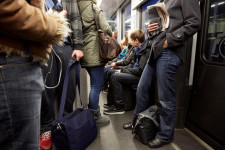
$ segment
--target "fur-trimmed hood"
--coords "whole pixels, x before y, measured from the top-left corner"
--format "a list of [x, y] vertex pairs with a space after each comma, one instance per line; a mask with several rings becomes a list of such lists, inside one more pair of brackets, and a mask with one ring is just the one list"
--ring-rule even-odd
[[[0, 52], [4, 52], [8, 55], [17, 55], [26, 56], [24, 52], [24, 44], [27, 44], [31, 55], [34, 59], [42, 62], [43, 63], [47, 62], [49, 55], [51, 51], [51, 44], [62, 45], [63, 43], [63, 39], [69, 35], [70, 29], [68, 26], [68, 23], [66, 19], [63, 15], [56, 12], [50, 12], [46, 13], [37, 8], [37, 6], [42, 6], [42, 0], [31, 0], [31, 3], [35, 1], [41, 3], [35, 3], [35, 7], [29, 5], [25, 0], [11, 0], [7, 1], [4, 1], [0, 3]], [[15, 10], [18, 10], [17, 17], [13, 17], [10, 15], [6, 15], [11, 13]], [[26, 22], [26, 24], [23, 23]]]

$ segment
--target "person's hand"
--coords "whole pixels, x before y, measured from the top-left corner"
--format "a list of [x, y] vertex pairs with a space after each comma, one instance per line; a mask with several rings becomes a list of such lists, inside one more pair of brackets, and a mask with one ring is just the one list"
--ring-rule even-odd
[[158, 23], [151, 23], [153, 24], [148, 24], [148, 32], [151, 32], [157, 30], [159, 27]]
[[76, 61], [79, 61], [83, 56], [83, 51], [79, 50], [77, 50], [75, 49], [72, 54], [71, 57], [74, 57], [76, 54]]
[[167, 48], [168, 47], [168, 43], [167, 39], [166, 39], [163, 44], [163, 48]]
[[115, 65], [117, 64], [113, 63], [110, 65], [114, 68], [117, 66]]
[[120, 70], [116, 70], [115, 73], [120, 73], [122, 71]]
[[65, 10], [64, 10], [59, 13], [65, 17], [67, 15], [67, 11]]

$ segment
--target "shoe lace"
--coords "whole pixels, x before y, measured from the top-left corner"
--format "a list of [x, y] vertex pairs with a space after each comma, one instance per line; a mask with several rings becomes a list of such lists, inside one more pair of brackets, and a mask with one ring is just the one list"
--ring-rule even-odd
[[44, 132], [42, 135], [42, 139], [43, 141], [47, 140], [51, 138], [51, 131], [47, 131], [49, 132]]

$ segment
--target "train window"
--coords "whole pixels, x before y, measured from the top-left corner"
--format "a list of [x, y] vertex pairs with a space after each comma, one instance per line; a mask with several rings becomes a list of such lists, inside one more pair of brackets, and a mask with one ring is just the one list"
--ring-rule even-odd
[[211, 0], [210, 3], [209, 17], [208, 28], [208, 33], [206, 41], [204, 54], [207, 62], [215, 63], [225, 65], [225, 8], [225, 1], [223, 0]]
[[147, 28], [149, 21], [149, 15], [147, 10], [147, 6], [152, 5], [156, 3], [157, 3], [158, 0], [153, 0], [149, 1], [143, 5], [142, 6], [141, 8], [142, 12], [142, 31], [143, 29], [147, 36]]
[[112, 20], [108, 20], [108, 22], [112, 29], [113, 33], [113, 37], [117, 40], [118, 31], [117, 26], [117, 16], [116, 14], [113, 18], [112, 16]]
[[128, 33], [131, 29], [131, 3], [130, 3], [122, 10], [123, 16], [123, 26], [122, 35], [121, 36], [123, 37], [121, 37], [123, 40], [125, 33]]

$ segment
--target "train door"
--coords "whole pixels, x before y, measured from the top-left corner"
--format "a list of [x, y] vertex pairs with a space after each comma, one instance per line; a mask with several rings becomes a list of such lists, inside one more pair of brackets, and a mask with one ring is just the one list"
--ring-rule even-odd
[[189, 107], [187, 115], [187, 127], [193, 131], [210, 145], [216, 149], [225, 149], [225, 0], [204, 0], [201, 5], [202, 15], [202, 27], [198, 41], [194, 74], [193, 86], [192, 91]]

